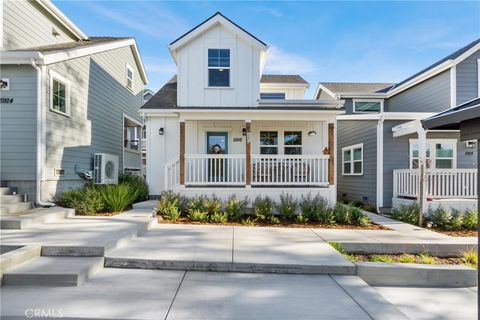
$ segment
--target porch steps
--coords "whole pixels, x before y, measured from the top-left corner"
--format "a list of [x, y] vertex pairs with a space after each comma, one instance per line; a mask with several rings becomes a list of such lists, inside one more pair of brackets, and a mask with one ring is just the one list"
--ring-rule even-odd
[[26, 211], [32, 208], [33, 208], [33, 203], [29, 202], [22, 202], [7, 204], [3, 204], [3, 201], [1, 205], [0, 203], [0, 216], [13, 214]]
[[17, 192], [17, 188], [11, 187], [0, 187], [0, 196], [5, 195], [9, 195], [16, 194]]
[[38, 208], [27, 210], [23, 212], [15, 214], [3, 215], [0, 216], [0, 229], [23, 229], [30, 228], [36, 225], [44, 223], [54, 222], [61, 219], [74, 216], [75, 214], [74, 209], [70, 209], [58, 207], [52, 208]]
[[28, 202], [28, 196], [25, 194], [17, 194], [17, 189], [10, 187], [0, 187], [0, 216], [12, 214], [25, 211], [33, 208], [33, 203]]
[[27, 262], [40, 257], [41, 250], [41, 246], [28, 246], [19, 247], [13, 246], [1, 246], [0, 265], [0, 281], [1, 281], [3, 274], [9, 270], [17, 267]]
[[89, 278], [98, 272], [103, 269], [104, 261], [104, 257], [40, 257], [27, 263], [23, 264], [4, 273], [2, 281], [4, 286], [53, 286], [57, 287], [72, 286], [78, 286], [82, 284]]

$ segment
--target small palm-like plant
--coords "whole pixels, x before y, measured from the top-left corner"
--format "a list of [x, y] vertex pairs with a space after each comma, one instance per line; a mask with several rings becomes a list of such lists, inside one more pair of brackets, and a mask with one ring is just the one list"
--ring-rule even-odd
[[106, 210], [110, 212], [120, 212], [122, 211], [132, 204], [137, 197], [137, 191], [132, 188], [129, 184], [123, 183], [118, 185], [105, 185], [99, 189], [101, 193]]

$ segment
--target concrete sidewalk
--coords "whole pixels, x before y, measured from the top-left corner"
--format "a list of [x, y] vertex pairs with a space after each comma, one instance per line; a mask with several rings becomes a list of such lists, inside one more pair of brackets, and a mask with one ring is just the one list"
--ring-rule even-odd
[[24, 317], [26, 311], [34, 309], [50, 310], [65, 317], [107, 319], [251, 319], [408, 319], [377, 292], [356, 276], [292, 275], [221, 273], [146, 270], [105, 269], [93, 277], [82, 286], [72, 288], [2, 287], [1, 312], [2, 319], [7, 319], [12, 316]]

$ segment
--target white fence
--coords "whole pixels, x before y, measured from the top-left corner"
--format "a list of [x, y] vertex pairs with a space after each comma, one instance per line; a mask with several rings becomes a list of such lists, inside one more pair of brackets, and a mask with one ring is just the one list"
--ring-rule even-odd
[[[429, 169], [426, 173], [426, 187], [427, 197], [434, 199], [465, 199], [477, 197], [477, 169]], [[419, 169], [400, 169], [394, 170], [393, 189], [393, 197], [402, 197], [417, 198], [419, 191]]]
[[168, 190], [177, 185], [179, 185], [180, 181], [179, 179], [180, 169], [180, 162], [178, 157], [176, 157], [169, 161], [164, 165], [164, 179], [165, 189]]
[[185, 157], [185, 185], [245, 185], [245, 155], [241, 154], [222, 154], [218, 155], [210, 154], [187, 154]]

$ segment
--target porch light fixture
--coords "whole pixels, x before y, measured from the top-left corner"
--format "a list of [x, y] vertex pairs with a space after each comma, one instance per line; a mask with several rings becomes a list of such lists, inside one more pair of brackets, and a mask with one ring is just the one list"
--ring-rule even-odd
[[317, 134], [318, 133], [314, 130], [312, 130], [308, 132], [308, 135], [311, 136], [316, 136]]
[[246, 136], [247, 132], [246, 128], [242, 128], [242, 135], [245, 136]]
[[164, 135], [164, 128], [162, 127], [161, 128], [160, 127], [158, 131], [159, 135]]

